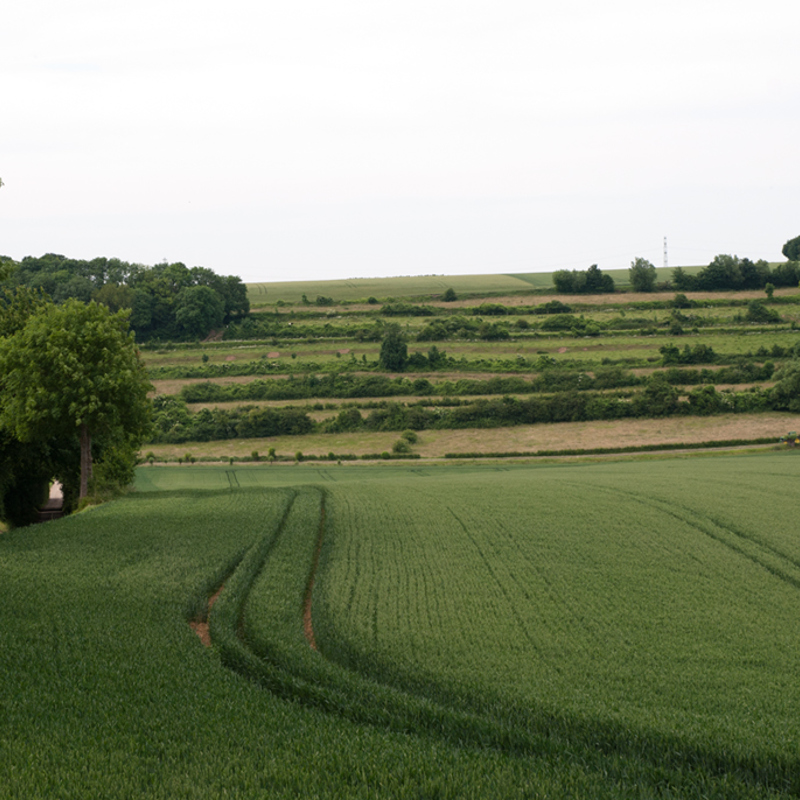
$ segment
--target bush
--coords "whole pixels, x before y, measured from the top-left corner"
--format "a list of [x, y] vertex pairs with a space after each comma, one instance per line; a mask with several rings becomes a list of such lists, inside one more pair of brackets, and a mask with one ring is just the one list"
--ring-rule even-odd
[[766, 306], [762, 300], [752, 300], [748, 303], [747, 320], [751, 322], [762, 323], [776, 323], [780, 321], [778, 313], [773, 309]]

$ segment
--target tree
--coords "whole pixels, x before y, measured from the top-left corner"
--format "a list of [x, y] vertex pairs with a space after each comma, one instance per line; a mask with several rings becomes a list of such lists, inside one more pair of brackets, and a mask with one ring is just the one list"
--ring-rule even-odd
[[130, 452], [141, 443], [150, 426], [150, 405], [147, 395], [150, 386], [124, 311], [112, 314], [105, 305], [70, 300], [60, 306], [48, 304], [32, 313], [23, 328], [13, 335], [0, 340], [0, 424], [22, 442], [57, 442], [63, 447], [78, 439], [80, 453], [79, 498], [87, 497], [92, 470], [92, 437], [99, 436]]
[[4, 281], [10, 277], [16, 268], [15, 262], [10, 258], [6, 256], [0, 256], [0, 282]]
[[756, 299], [752, 299], [748, 304], [746, 319], [751, 322], [762, 323], [777, 323], [781, 320], [779, 314], [773, 309], [766, 306], [762, 300]]
[[225, 312], [224, 300], [208, 286], [192, 286], [183, 289], [179, 294], [175, 306], [175, 312], [176, 320], [183, 331], [196, 338], [201, 339], [208, 335], [211, 330], [222, 326]]
[[776, 383], [770, 391], [771, 407], [776, 410], [787, 410], [795, 413], [800, 412], [800, 360], [794, 359], [784, 365], [774, 376]]
[[786, 242], [782, 249], [782, 254], [790, 261], [800, 261], [800, 235]]
[[598, 268], [597, 264], [593, 264], [586, 270], [586, 287], [585, 291], [591, 293], [613, 293], [615, 289], [614, 282], [610, 275], [605, 274]]
[[641, 416], [668, 416], [674, 413], [678, 409], [679, 394], [678, 390], [669, 384], [663, 373], [653, 373], [650, 377], [642, 394], [634, 399], [634, 404]]
[[572, 270], [559, 270], [553, 273], [553, 282], [558, 292], [579, 294], [586, 293], [613, 293], [615, 289], [614, 282], [610, 275], [605, 274], [594, 264], [584, 271]]
[[636, 258], [631, 264], [629, 271], [629, 279], [633, 289], [637, 292], [653, 292], [656, 278], [656, 268], [652, 263], [643, 258]]
[[726, 254], [720, 254], [715, 257], [712, 262], [701, 270], [698, 276], [699, 288], [706, 290], [741, 289], [744, 279], [741, 260], [737, 256]]
[[408, 354], [406, 341], [398, 325], [394, 324], [386, 326], [381, 346], [379, 361], [384, 370], [395, 372], [403, 371], [406, 365], [408, 358]]
[[576, 271], [571, 271], [562, 269], [554, 272], [552, 278], [556, 289], [559, 293], [566, 294], [570, 294], [575, 292], [575, 279]]
[[685, 272], [682, 267], [676, 267], [672, 270], [671, 283], [674, 288], [680, 292], [692, 291], [697, 288], [697, 276]]
[[122, 309], [128, 309], [132, 308], [136, 291], [127, 286], [111, 282], [104, 284], [102, 288], [94, 292], [92, 299], [107, 306], [113, 313]]

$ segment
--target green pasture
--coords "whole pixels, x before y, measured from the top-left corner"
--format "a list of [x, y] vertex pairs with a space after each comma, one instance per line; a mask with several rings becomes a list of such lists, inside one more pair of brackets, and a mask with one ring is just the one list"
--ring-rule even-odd
[[[779, 798], [800, 794], [800, 546], [797, 535], [799, 459], [787, 454], [584, 465], [302, 465], [295, 467], [139, 468], [135, 494], [66, 519], [0, 534], [0, 796], [4, 798], [409, 797], [654, 797]], [[205, 650], [187, 622], [206, 613], [207, 597], [223, 583], [222, 592], [210, 615], [213, 648]], [[309, 647], [302, 616], [309, 595], [316, 651]]]
[[[435, 298], [451, 288], [459, 295], [496, 295], [534, 291], [553, 290], [552, 272], [535, 272], [508, 274], [400, 276], [381, 278], [358, 278], [317, 281], [278, 281], [256, 282], [247, 284], [249, 300], [254, 307], [276, 304], [279, 300], [288, 303], [300, 303], [304, 294], [313, 305], [318, 296], [328, 297], [337, 302], [362, 302], [372, 297], [381, 301], [400, 298]], [[628, 285], [628, 267], [603, 271], [611, 276], [620, 288]], [[658, 281], [669, 280], [673, 268], [658, 267], [657, 271]], [[698, 273], [702, 267], [684, 267], [685, 272], [693, 274]]]
[[[432, 346], [456, 361], [449, 364], [439, 373], [430, 373], [434, 379], [438, 374], [457, 379], [461, 373], [501, 373], [535, 372], [539, 356], [544, 355], [555, 359], [555, 366], [589, 370], [604, 366], [619, 365], [630, 368], [660, 367], [662, 358], [660, 347], [675, 346], [681, 350], [706, 344], [726, 363], [733, 363], [738, 356], [753, 357], [761, 351], [761, 359], [781, 363], [785, 358], [774, 359], [770, 354], [775, 345], [787, 351], [800, 341], [800, 330], [761, 331], [757, 329], [732, 333], [701, 329], [699, 333], [682, 336], [656, 335], [652, 336], [624, 335], [585, 337], [550, 335], [515, 334], [511, 340], [496, 342], [473, 340], [458, 340], [438, 342], [408, 342], [408, 352], [426, 355]], [[248, 379], [262, 376], [285, 377], [290, 373], [357, 371], [367, 368], [374, 369], [379, 357], [380, 343], [349, 340], [286, 341], [269, 344], [232, 345], [211, 354], [206, 365], [202, 359], [203, 349], [179, 351], [172, 357], [167, 353], [159, 353], [156, 359], [145, 353], [145, 361], [150, 369], [151, 380], [225, 380], [227, 375], [238, 375], [237, 370]], [[522, 366], [517, 361], [518, 356], [526, 359]]]
[[[279, 301], [294, 303], [300, 303], [304, 293], [310, 302], [314, 303], [317, 296], [330, 297], [336, 302], [349, 301], [366, 301], [370, 296], [382, 301], [388, 299], [441, 295], [450, 287], [457, 293], [472, 294], [478, 293], [495, 294], [530, 291], [532, 283], [517, 276], [498, 274], [497, 275], [405, 276], [382, 278], [356, 278], [344, 280], [263, 282], [247, 284], [249, 298], [252, 306], [273, 304]], [[552, 285], [552, 279], [548, 274], [545, 288]]]

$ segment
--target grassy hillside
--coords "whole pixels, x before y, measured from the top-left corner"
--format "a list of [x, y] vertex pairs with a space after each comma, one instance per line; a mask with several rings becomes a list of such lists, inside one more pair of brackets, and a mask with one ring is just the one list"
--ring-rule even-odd
[[[250, 303], [255, 307], [282, 302], [299, 303], [304, 293], [311, 303], [319, 296], [330, 297], [336, 302], [366, 301], [370, 296], [382, 301], [388, 298], [409, 298], [422, 297], [435, 298], [451, 288], [459, 295], [471, 295], [484, 296], [545, 291], [553, 289], [552, 273], [548, 272], [506, 274], [402, 276], [383, 278], [355, 278], [343, 280], [301, 281], [270, 281], [247, 284]], [[621, 288], [628, 284], [628, 270], [624, 269], [605, 270]], [[667, 281], [672, 273], [672, 268], [657, 268], [658, 281]], [[686, 267], [685, 272], [692, 273], [699, 271], [700, 267]]]
[[304, 293], [312, 303], [318, 295], [333, 298], [334, 302], [353, 301], [366, 301], [370, 296], [380, 299], [390, 298], [441, 295], [450, 287], [458, 293], [483, 294], [529, 291], [532, 284], [520, 276], [500, 275], [427, 276], [404, 276], [385, 278], [358, 278], [343, 280], [261, 282], [248, 284], [248, 295], [253, 306], [272, 304], [279, 301], [299, 303]]

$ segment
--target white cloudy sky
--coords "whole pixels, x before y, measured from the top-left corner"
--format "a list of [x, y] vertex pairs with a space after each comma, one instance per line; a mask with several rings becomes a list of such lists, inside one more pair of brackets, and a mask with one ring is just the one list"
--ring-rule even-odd
[[800, 233], [800, 69], [797, 58], [799, 0], [549, 0], [403, 0], [261, 0], [137, 0], [8, 0], [0, 14], [0, 253], [16, 258], [53, 251], [84, 259], [103, 254], [148, 264], [178, 260], [255, 281], [414, 274], [547, 271], [560, 268], [624, 268], [638, 255], [661, 265], [663, 237], [667, 236], [670, 264], [706, 264], [718, 252], [779, 261], [781, 244]]

